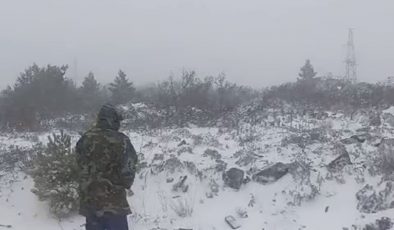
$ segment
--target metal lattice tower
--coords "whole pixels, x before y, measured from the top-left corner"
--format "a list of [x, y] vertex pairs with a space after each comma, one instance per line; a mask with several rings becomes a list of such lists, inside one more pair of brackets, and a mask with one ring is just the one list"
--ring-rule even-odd
[[354, 42], [353, 37], [353, 29], [349, 29], [348, 35], [347, 50], [346, 58], [345, 63], [346, 63], [345, 76], [345, 80], [350, 82], [355, 83], [357, 80], [357, 64], [356, 59]]

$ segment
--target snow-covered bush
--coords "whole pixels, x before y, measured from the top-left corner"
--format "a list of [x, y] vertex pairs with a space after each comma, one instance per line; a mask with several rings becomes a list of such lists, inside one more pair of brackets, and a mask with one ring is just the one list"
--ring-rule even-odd
[[390, 174], [394, 172], [394, 139], [385, 139], [387, 140], [383, 140], [379, 147], [379, 153], [377, 157], [376, 162], [377, 166], [381, 169], [383, 173], [388, 174]]
[[303, 203], [315, 199], [320, 193], [320, 189], [322, 184], [324, 180], [322, 176], [318, 173], [314, 173], [311, 167], [310, 163], [301, 160], [292, 164], [290, 171], [292, 175], [295, 182], [295, 186], [286, 193], [290, 195], [289, 205], [299, 206]]
[[394, 185], [392, 181], [387, 181], [378, 186], [373, 186], [368, 184], [364, 186], [361, 190], [356, 193], [356, 197], [358, 201], [357, 208], [360, 212], [367, 213], [374, 213], [385, 210], [389, 209], [394, 208]]
[[53, 214], [58, 217], [66, 216], [76, 210], [78, 206], [78, 182], [77, 184], [78, 174], [74, 150], [71, 146], [71, 137], [62, 131], [60, 134], [53, 134], [52, 137], [48, 135], [48, 143], [42, 152], [37, 153], [37, 157], [34, 161], [34, 167], [31, 171], [31, 175], [34, 181], [34, 187], [31, 191], [37, 195], [40, 200], [49, 202], [50, 209]]
[[391, 219], [387, 217], [382, 217], [381, 219], [377, 219], [375, 222], [375, 223], [368, 224], [365, 226], [361, 228], [352, 228], [357, 230], [359, 230], [357, 229], [368, 230], [387, 230], [392, 229], [393, 225], [394, 225]]
[[32, 161], [34, 157], [34, 153], [40, 150], [42, 145], [38, 144], [32, 147], [23, 147], [12, 145], [0, 149], [0, 171], [9, 172], [7, 173], [18, 172], [16, 171], [21, 170], [23, 171], [31, 167]]

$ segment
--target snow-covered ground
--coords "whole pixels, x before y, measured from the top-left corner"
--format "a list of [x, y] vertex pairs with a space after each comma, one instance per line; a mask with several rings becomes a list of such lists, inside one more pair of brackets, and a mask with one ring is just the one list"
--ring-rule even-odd
[[[129, 216], [130, 229], [146, 230], [161, 229], [226, 230], [231, 228], [225, 221], [226, 216], [233, 216], [242, 230], [289, 230], [308, 229], [312, 230], [359, 229], [382, 217], [394, 217], [394, 208], [372, 213], [362, 213], [357, 207], [359, 202], [355, 194], [367, 184], [377, 187], [383, 177], [379, 174], [372, 175], [367, 171], [378, 151], [377, 145], [383, 140], [394, 137], [392, 126], [384, 122], [379, 127], [371, 127], [366, 119], [362, 117], [351, 120], [340, 115], [331, 115], [327, 118], [319, 121], [308, 118], [298, 119], [290, 124], [285, 122], [278, 126], [252, 125], [243, 124], [238, 130], [229, 130], [217, 128], [204, 128], [166, 129], [144, 133], [126, 131], [140, 156], [142, 162], [146, 162], [146, 166], [141, 169], [132, 188], [134, 194], [128, 198], [134, 213]], [[11, 229], [22, 230], [27, 229], [38, 230], [55, 229], [74, 230], [84, 229], [84, 220], [80, 215], [58, 220], [49, 213], [47, 204], [38, 200], [30, 191], [33, 186], [33, 179], [20, 172], [12, 175], [0, 174], [0, 229], [10, 225]], [[261, 184], [255, 181], [245, 182], [238, 191], [226, 186], [222, 178], [223, 169], [238, 168], [244, 171], [248, 177], [278, 162], [289, 164], [296, 162], [308, 168], [299, 175], [295, 172], [290, 172], [278, 180], [267, 184]], [[37, 134], [0, 135], [1, 146], [12, 145], [28, 146], [37, 141], [45, 141], [46, 133], [33, 138]], [[352, 164], [334, 172], [328, 170], [327, 165], [343, 153], [343, 149], [349, 153]], [[364, 142], [346, 139], [354, 135], [368, 136]], [[187, 176], [183, 184], [176, 184], [185, 176]], [[79, 135], [73, 134], [73, 140], [77, 139]]]

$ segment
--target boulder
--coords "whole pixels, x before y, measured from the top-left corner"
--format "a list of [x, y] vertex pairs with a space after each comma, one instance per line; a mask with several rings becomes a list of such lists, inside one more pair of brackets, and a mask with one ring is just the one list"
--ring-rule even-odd
[[236, 168], [230, 168], [228, 171], [224, 172], [223, 177], [224, 183], [228, 186], [234, 189], [240, 189], [240, 188], [243, 183], [244, 178], [244, 174], [245, 174], [243, 170]]
[[328, 164], [328, 166], [327, 166], [329, 171], [339, 171], [343, 169], [346, 165], [351, 165], [352, 163], [350, 159], [350, 157], [348, 153], [346, 151], [339, 156]]
[[239, 229], [241, 226], [236, 220], [233, 216], [226, 216], [225, 218], [225, 222], [233, 229]]
[[178, 145], [178, 147], [185, 145], [187, 145], [187, 144], [186, 140], [182, 140]]
[[257, 173], [252, 176], [253, 181], [255, 181], [262, 184], [265, 184], [277, 181], [278, 180], [284, 176], [289, 172], [289, 166], [290, 165], [279, 162], [275, 164], [264, 169]]
[[346, 138], [340, 141], [342, 142], [342, 143], [347, 145], [349, 144], [364, 143], [367, 139], [371, 137], [370, 134], [366, 133], [362, 134], [360, 134], [354, 135], [348, 138]]

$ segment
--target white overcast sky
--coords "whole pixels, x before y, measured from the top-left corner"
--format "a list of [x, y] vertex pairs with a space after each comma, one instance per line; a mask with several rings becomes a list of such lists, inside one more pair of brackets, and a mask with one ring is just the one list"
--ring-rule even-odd
[[299, 69], [307, 58], [311, 59], [316, 71], [321, 75], [331, 72], [335, 75], [343, 74], [347, 35], [348, 28], [354, 28], [359, 77], [361, 81], [376, 82], [394, 75], [394, 0], [185, 0], [0, 0], [0, 88], [12, 84], [19, 73], [34, 62], [40, 65], [53, 64], [57, 65], [66, 64], [70, 66], [67, 76], [79, 82], [89, 71], [93, 71], [98, 79], [103, 82], [111, 82], [119, 68], [123, 69], [134, 82], [139, 85], [166, 78], [171, 74], [177, 75], [184, 69], [197, 71], [201, 76], [216, 75], [223, 71], [230, 80], [243, 84], [260, 87], [296, 80]]

